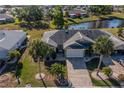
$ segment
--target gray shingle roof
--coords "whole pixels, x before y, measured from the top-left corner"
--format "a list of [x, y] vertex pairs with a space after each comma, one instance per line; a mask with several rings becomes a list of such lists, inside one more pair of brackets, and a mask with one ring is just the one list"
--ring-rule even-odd
[[[71, 49], [86, 49], [86, 48], [89, 48], [92, 43], [88, 43], [88, 42], [87, 43], [86, 42], [83, 41], [83, 42], [79, 42], [77, 41], [74, 44], [69, 45], [68, 47], [65, 48], [71, 48]], [[85, 42], [83, 43], [83, 42]]]
[[50, 38], [58, 44], [62, 44], [72, 37], [72, 36], [78, 32], [79, 32], [83, 35], [84, 35], [89, 38], [93, 40], [94, 40], [98, 37], [104, 35], [109, 36], [109, 35], [99, 30], [68, 30], [68, 32], [67, 32], [63, 30], [64, 31], [60, 30], [62, 31], [57, 31], [55, 34], [50, 37]]
[[[15, 30], [9, 31], [5, 30], [1, 30], [0, 33], [0, 34], [5, 34], [5, 36], [4, 37], [0, 39], [0, 48], [3, 49], [9, 50], [15, 46], [18, 42], [19, 41], [23, 38], [26, 37], [26, 33], [20, 30]], [[3, 35], [0, 35], [0, 37], [1, 36]]]
[[[47, 37], [56, 43], [56, 45], [63, 45], [63, 48], [87, 48], [89, 44], [90, 44], [94, 43], [97, 38], [101, 36], [106, 36], [110, 38], [110, 40], [112, 40], [114, 44], [114, 48], [117, 49], [122, 49], [122, 48], [124, 49], [122, 46], [124, 46], [124, 42], [111, 34], [111, 33], [105, 31], [97, 30], [71, 30], [63, 31], [65, 30], [61, 30], [57, 31], [55, 31], [51, 32], [53, 31], [50, 32], [55, 34], [53, 34], [49, 37]], [[46, 32], [45, 34], [50, 34]]]

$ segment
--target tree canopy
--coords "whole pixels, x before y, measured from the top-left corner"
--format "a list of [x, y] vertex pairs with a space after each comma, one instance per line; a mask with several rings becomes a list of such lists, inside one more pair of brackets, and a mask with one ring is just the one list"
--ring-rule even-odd
[[113, 12], [113, 7], [109, 5], [91, 5], [89, 9], [89, 12], [94, 15], [104, 15], [111, 14], [112, 10]]
[[112, 41], [107, 37], [106, 36], [103, 36], [99, 37], [97, 40], [96, 38], [96, 43], [94, 43], [93, 48], [94, 52], [98, 54], [105, 55], [110, 55], [113, 51], [114, 50], [113, 46], [114, 46]]
[[20, 8], [18, 9], [17, 7], [13, 13], [18, 19], [19, 17], [19, 20], [25, 21], [29, 22], [42, 20], [43, 15], [42, 11], [43, 11], [41, 7], [39, 6], [25, 6], [27, 7]]
[[63, 12], [61, 8], [61, 6], [55, 6], [53, 10], [52, 9], [52, 13], [53, 17], [52, 22], [56, 27], [56, 28], [61, 29], [63, 28], [64, 24]]
[[47, 56], [48, 55], [52, 54], [53, 50], [54, 51], [52, 47], [51, 47], [45, 43], [38, 39], [34, 40], [33, 40], [30, 46], [30, 51], [29, 51], [31, 55], [35, 56], [36, 58], [41, 57], [43, 58]]

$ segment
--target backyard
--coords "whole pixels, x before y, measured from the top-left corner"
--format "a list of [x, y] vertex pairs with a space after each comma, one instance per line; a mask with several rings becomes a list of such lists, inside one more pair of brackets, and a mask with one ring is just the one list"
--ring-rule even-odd
[[77, 24], [85, 22], [94, 21], [100, 19], [108, 19], [109, 17], [113, 17], [117, 18], [124, 19], [124, 13], [119, 13], [113, 12], [113, 13], [108, 15], [94, 16], [92, 15], [88, 17], [84, 17], [83, 19], [83, 17], [79, 18], [65, 18], [64, 21], [65, 19], [65, 23], [67, 23], [69, 25], [73, 24]]

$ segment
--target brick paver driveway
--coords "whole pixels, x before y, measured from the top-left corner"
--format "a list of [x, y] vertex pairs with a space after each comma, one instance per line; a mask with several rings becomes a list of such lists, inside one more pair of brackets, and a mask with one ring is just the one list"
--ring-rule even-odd
[[68, 76], [68, 78], [71, 82], [72, 83], [72, 87], [92, 87], [92, 85], [91, 78], [90, 78], [88, 70], [87, 70], [85, 62], [84, 63], [82, 58], [69, 58], [66, 60], [67, 64]]

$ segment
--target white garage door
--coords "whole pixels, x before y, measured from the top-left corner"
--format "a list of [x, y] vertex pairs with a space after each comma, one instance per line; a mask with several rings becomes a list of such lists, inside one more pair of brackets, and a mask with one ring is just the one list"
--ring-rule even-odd
[[84, 57], [84, 49], [67, 49], [66, 52], [66, 57]]

